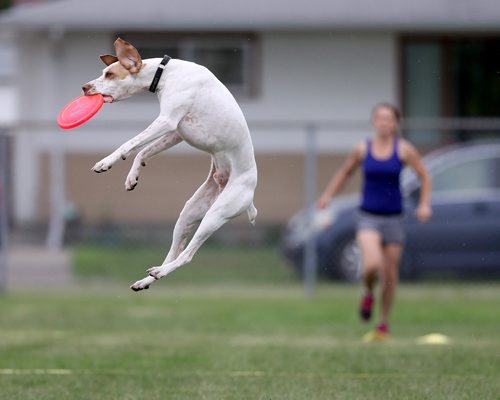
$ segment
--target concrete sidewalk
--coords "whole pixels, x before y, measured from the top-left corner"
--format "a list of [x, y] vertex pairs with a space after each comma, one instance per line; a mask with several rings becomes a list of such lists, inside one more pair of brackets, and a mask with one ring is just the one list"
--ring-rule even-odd
[[72, 274], [72, 263], [71, 252], [66, 249], [59, 251], [50, 250], [46, 247], [38, 245], [13, 245], [8, 247], [7, 260], [7, 288], [59, 288], [69, 286], [75, 284]]

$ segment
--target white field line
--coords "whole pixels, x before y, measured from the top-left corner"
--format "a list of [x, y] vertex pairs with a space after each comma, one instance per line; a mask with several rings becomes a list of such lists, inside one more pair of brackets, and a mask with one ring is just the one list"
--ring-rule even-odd
[[[329, 374], [304, 372], [284, 372], [272, 371], [250, 370], [242, 371], [187, 371], [185, 372], [179, 371], [175, 373], [179, 375], [217, 376], [246, 377], [264, 377], [297, 376], [316, 377]], [[55, 369], [0, 369], [0, 375], [62, 375], [85, 374], [101, 374], [103, 372], [116, 375], [130, 375], [130, 371], [120, 370], [95, 370], [97, 371], [85, 370]], [[358, 379], [367, 379], [376, 377], [397, 378], [407, 377], [407, 374], [391, 373], [336, 373], [335, 376], [340, 376]]]
[[73, 374], [73, 371], [68, 369], [0, 369], [0, 375], [69, 375]]

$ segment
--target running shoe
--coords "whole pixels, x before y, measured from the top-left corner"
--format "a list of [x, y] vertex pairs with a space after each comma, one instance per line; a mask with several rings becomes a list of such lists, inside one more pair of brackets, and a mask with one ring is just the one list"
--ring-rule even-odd
[[363, 340], [365, 343], [374, 342], [381, 342], [386, 341], [390, 338], [389, 336], [389, 332], [388, 325], [384, 323], [380, 323], [376, 328], [375, 330], [369, 332], [363, 336]]
[[379, 333], [388, 334], [389, 332], [389, 327], [387, 323], [381, 322], [377, 325], [376, 329]]

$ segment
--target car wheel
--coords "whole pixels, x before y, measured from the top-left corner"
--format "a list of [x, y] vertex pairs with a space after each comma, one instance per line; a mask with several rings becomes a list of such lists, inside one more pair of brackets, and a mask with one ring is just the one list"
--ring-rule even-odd
[[362, 269], [361, 252], [356, 242], [355, 238], [351, 237], [344, 241], [339, 247], [337, 252], [336, 275], [341, 279], [352, 282], [356, 282], [361, 279]]

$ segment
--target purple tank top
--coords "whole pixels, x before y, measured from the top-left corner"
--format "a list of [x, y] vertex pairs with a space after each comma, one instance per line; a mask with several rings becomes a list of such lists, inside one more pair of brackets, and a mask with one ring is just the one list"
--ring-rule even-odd
[[396, 215], [402, 213], [402, 197], [400, 187], [400, 175], [403, 165], [398, 156], [398, 138], [396, 137], [393, 144], [394, 150], [392, 154], [389, 158], [381, 160], [375, 159], [372, 154], [372, 145], [371, 140], [367, 140], [367, 152], [362, 164], [364, 182], [363, 187], [361, 210], [374, 214], [385, 215]]

